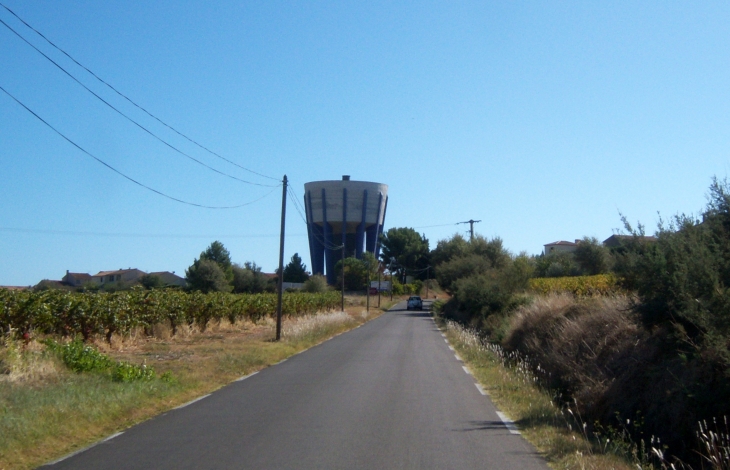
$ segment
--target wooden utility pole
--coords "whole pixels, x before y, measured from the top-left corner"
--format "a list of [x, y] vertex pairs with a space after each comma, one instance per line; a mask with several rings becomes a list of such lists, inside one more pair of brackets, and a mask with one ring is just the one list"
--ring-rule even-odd
[[[344, 313], [345, 309], [345, 305], [344, 301], [345, 291], [345, 245], [343, 240], [342, 251], [342, 259], [341, 261], [342, 265], [342, 269], [341, 302], [341, 308]], [[343, 226], [343, 230], [344, 232], [344, 228]], [[343, 238], [344, 240], [344, 236], [343, 234]]]
[[381, 272], [380, 265], [379, 263], [378, 274], [378, 309], [380, 309], [381, 303]]
[[477, 220], [469, 219], [471, 220], [457, 223], [458, 224], [464, 224], [469, 223], [470, 225], [470, 242], [473, 241], [474, 235], [474, 231], [473, 227], [474, 223], [478, 223], [482, 221], [481, 220]]
[[277, 315], [276, 338], [278, 342], [281, 338], [282, 307], [283, 287], [283, 264], [284, 252], [285, 230], [286, 200], [288, 180], [286, 175], [283, 176], [283, 187], [281, 219], [280, 246], [278, 288]]

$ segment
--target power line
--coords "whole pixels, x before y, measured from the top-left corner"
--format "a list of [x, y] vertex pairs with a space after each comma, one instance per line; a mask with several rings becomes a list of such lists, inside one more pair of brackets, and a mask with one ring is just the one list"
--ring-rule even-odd
[[3, 7], [26, 26], [37, 34], [49, 44], [67, 57], [113, 91], [139, 109], [160, 123], [174, 132], [200, 148], [221, 159], [231, 164], [251, 173], [271, 180], [278, 181], [278, 178], [268, 176], [250, 169], [242, 166], [226, 158], [211, 150], [169, 125], [124, 94], [119, 91], [88, 68], [79, 62], [73, 57], [20, 17], [12, 10], [5, 5], [0, 3]]
[[230, 178], [243, 183], [253, 185], [265, 187], [278, 187], [278, 185], [271, 185], [256, 183], [242, 179], [216, 169], [193, 157], [180, 150], [145, 127], [124, 113], [93, 91], [60, 65], [39, 49], [1, 19], [1, 23], [23, 41], [35, 50], [53, 64], [75, 82], [95, 97], [117, 113], [157, 140], [176, 152], [204, 167], [223, 176]]
[[[306, 214], [306, 209], [302, 207], [301, 203], [298, 197], [294, 192], [291, 185], [289, 187], [289, 194], [294, 206], [300, 217], [304, 222], [306, 226], [307, 224], [306, 217], [302, 213], [302, 209]], [[342, 248], [342, 245], [336, 245], [329, 243], [324, 240], [313, 229], [309, 231], [326, 249], [333, 250], [338, 250]]]
[[243, 204], [232, 206], [211, 206], [194, 203], [173, 197], [140, 182], [128, 176], [92, 154], [84, 149], [62, 133], [42, 118], [1, 86], [0, 91], [2, 91], [39, 120], [64, 139], [82, 152], [129, 181], [133, 183], [168, 199], [184, 204], [202, 208], [213, 209], [230, 209], [243, 207], [257, 202], [271, 194], [278, 186], [263, 196], [254, 200]]
[[421, 228], [427, 228], [440, 227], [457, 225], [459, 223], [450, 223], [448, 224], [443, 224], [433, 225], [423, 226], [413, 227], [414, 229]]

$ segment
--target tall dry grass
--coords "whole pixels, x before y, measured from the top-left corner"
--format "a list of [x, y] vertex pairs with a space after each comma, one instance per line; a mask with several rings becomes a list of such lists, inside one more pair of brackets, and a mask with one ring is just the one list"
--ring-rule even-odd
[[503, 344], [508, 351], [518, 351], [528, 357], [546, 371], [547, 387], [560, 390], [589, 409], [600, 407], [607, 389], [619, 374], [635, 361], [637, 349], [644, 335], [630, 311], [630, 299], [625, 296], [598, 297], [579, 300], [568, 294], [553, 294], [537, 297], [529, 306], [523, 306], [512, 316], [508, 332]]
[[[616, 435], [651, 450], [667, 467], [730, 469], [730, 453], [724, 433], [717, 431], [709, 432], [697, 423], [708, 422], [725, 414], [727, 403], [714, 403], [714, 409], [706, 405], [713, 400], [707, 393], [718, 380], [718, 370], [712, 367], [712, 359], [699, 355], [688, 357], [666, 348], [662, 339], [667, 333], [661, 329], [648, 330], [642, 326], [632, 310], [632, 299], [621, 295], [587, 298], [577, 298], [567, 294], [553, 294], [545, 296], [536, 296], [532, 303], [517, 310], [510, 319], [509, 327], [502, 344], [506, 351], [522, 356], [544, 384], [581, 416], [587, 432], [592, 435]], [[660, 439], [662, 445], [650, 445]]]

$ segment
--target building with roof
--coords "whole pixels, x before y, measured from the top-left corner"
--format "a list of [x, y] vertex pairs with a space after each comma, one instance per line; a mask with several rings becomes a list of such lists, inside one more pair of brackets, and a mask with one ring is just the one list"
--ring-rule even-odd
[[61, 281], [64, 285], [76, 287], [79, 287], [85, 284], [92, 282], [92, 276], [87, 273], [72, 273], [67, 270], [65, 275]]
[[102, 271], [90, 277], [95, 284], [101, 285], [113, 282], [135, 282], [145, 275], [146, 273], [138, 269], [132, 268], [127, 269], [121, 269], [114, 271]]
[[558, 252], [564, 252], [571, 253], [575, 251], [577, 247], [580, 240], [576, 240], [575, 242], [564, 241], [560, 240], [562, 241], [558, 241], [544, 245], [544, 254], [547, 255]]

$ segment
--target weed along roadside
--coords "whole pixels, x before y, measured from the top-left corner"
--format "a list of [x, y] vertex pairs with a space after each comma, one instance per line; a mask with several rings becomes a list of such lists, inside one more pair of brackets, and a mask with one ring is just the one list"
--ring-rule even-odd
[[156, 323], [147, 328], [134, 328], [125, 336], [115, 335], [109, 343], [104, 335], [93, 336], [86, 343], [72, 342], [50, 335], [26, 341], [5, 336], [0, 351], [0, 468], [32, 468], [76, 451], [140, 422], [209, 393], [235, 380], [280, 361], [379, 316], [383, 310], [371, 308], [368, 315], [361, 297], [347, 297], [345, 312], [335, 311], [285, 316], [281, 342], [273, 341], [275, 323], [270, 315], [254, 320], [241, 319], [231, 322], [226, 315], [211, 320], [202, 328], [194, 322], [178, 324], [174, 336], [169, 322]]
[[[559, 407], [549, 391], [540, 387], [530, 365], [518, 356], [508, 354], [498, 345], [485, 342], [476, 330], [463, 327], [459, 324], [435, 315], [435, 321], [453, 347], [485, 392], [525, 438], [545, 457], [551, 468], [571, 470], [576, 469], [607, 469], [624, 470], [637, 469], [636, 460], [632, 454], [637, 449], [627, 440], [614, 443], [603, 441], [604, 446], [588, 439], [584, 432], [583, 424], [578, 416]], [[642, 469], [655, 468], [645, 465], [649, 459], [644, 457]], [[616, 451], [615, 447], [620, 447], [620, 452]]]

